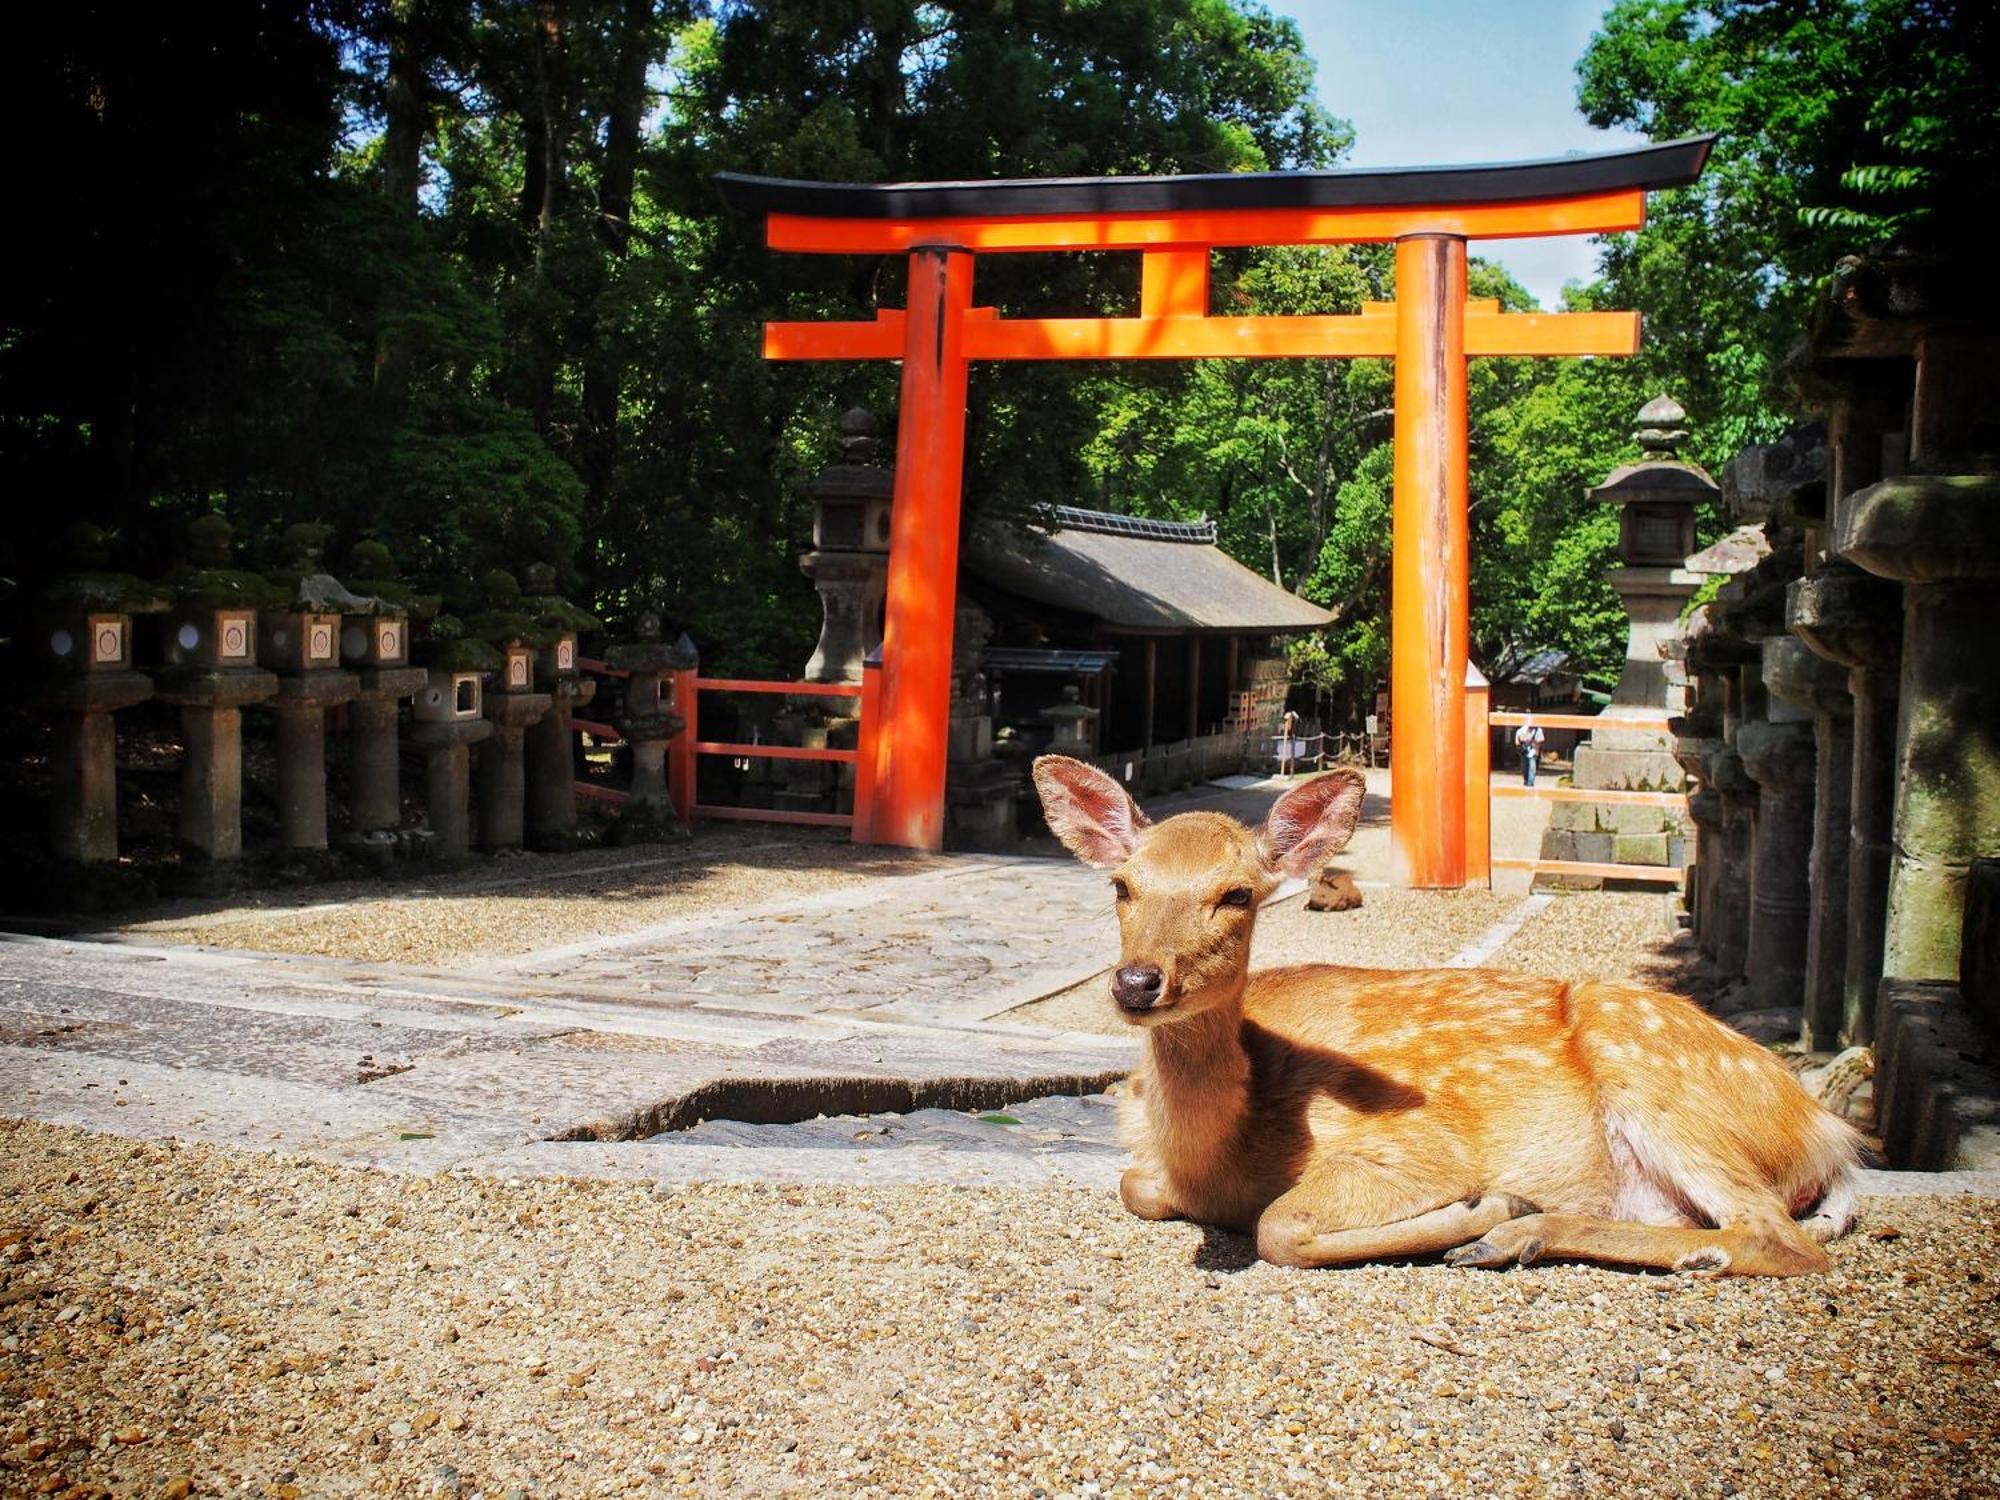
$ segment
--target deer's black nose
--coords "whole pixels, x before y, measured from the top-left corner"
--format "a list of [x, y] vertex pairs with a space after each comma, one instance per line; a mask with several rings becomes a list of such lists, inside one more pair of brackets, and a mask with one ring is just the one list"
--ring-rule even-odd
[[1163, 973], [1159, 966], [1151, 964], [1136, 964], [1120, 967], [1114, 972], [1112, 985], [1113, 997], [1117, 1004], [1128, 1010], [1149, 1010], [1159, 1002], [1163, 988]]

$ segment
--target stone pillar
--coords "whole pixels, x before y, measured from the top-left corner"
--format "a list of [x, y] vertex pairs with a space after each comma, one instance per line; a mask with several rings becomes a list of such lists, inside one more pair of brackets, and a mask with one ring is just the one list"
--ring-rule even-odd
[[1883, 962], [1885, 979], [1948, 979], [1957, 977], [1965, 883], [1972, 860], [2000, 848], [2000, 697], [1993, 645], [1995, 583], [2000, 580], [2000, 475], [1910, 476], [1885, 480], [1850, 497], [1844, 508], [1837, 550], [1847, 561], [1904, 585], [1905, 606], [1896, 751], [1894, 841]]
[[532, 848], [549, 850], [568, 847], [578, 828], [575, 789], [575, 734], [572, 722], [575, 709], [592, 701], [598, 688], [595, 680], [578, 676], [559, 676], [550, 680], [550, 709], [525, 732], [526, 771], [526, 836]]
[[469, 746], [491, 737], [495, 725], [486, 718], [477, 718], [443, 722], [420, 722], [414, 726], [410, 740], [426, 754], [426, 813], [440, 859], [463, 860], [471, 850], [471, 828], [469, 808]]
[[1900, 650], [1901, 590], [1844, 562], [1832, 562], [1810, 577], [1795, 581], [1788, 594], [1788, 618], [1795, 634], [1814, 652], [1847, 668], [1852, 705], [1850, 811], [1846, 953], [1839, 1038], [1844, 1045], [1865, 1045], [1874, 1039], [1874, 1001], [1881, 980], [1895, 791], [1896, 668]]
[[1689, 908], [1699, 954], [1712, 965], [1717, 962], [1715, 900], [1721, 862], [1724, 819], [1722, 798], [1714, 792], [1706, 789], [1689, 794], [1688, 811], [1697, 833], [1697, 857], [1688, 868], [1694, 887], [1689, 894]]
[[53, 847], [57, 858], [81, 864], [114, 861], [118, 856], [115, 711], [144, 701], [154, 693], [151, 681], [139, 672], [99, 671], [67, 682], [55, 694], [54, 742], [51, 747]]
[[1721, 835], [1710, 879], [1709, 913], [1713, 932], [1713, 958], [1717, 972], [1726, 978], [1743, 974], [1749, 951], [1751, 880], [1758, 800], [1756, 783], [1750, 779], [1741, 756], [1733, 746], [1721, 741], [1718, 748], [1705, 762], [1705, 781], [1721, 801]]
[[428, 675], [423, 668], [403, 665], [364, 668], [356, 674], [361, 688], [349, 711], [349, 815], [352, 832], [359, 837], [395, 832], [401, 825], [399, 703], [425, 689]]
[[328, 845], [325, 758], [325, 708], [350, 700], [360, 687], [353, 674], [342, 671], [314, 671], [279, 677], [279, 693], [273, 704], [278, 723], [277, 785], [283, 846], [290, 851], [324, 850]]
[[479, 787], [479, 840], [483, 850], [523, 847], [524, 835], [525, 787], [524, 739], [526, 730], [546, 715], [552, 703], [550, 694], [531, 692], [488, 693], [484, 700], [485, 714], [494, 729], [480, 756]]
[[665, 766], [666, 749], [671, 736], [649, 736], [632, 739], [628, 730], [628, 742], [631, 753], [631, 777], [629, 795], [632, 804], [662, 808], [669, 803], [669, 789]]
[[1798, 1007], [1803, 1001], [1810, 919], [1808, 872], [1812, 836], [1816, 754], [1811, 726], [1796, 710], [1774, 702], [1771, 720], [1748, 722], [1738, 732], [1736, 749], [1745, 770], [1759, 789], [1752, 864], [1748, 949], [1745, 968], [1750, 1008]]
[[470, 853], [469, 787], [469, 751], [465, 742], [461, 741], [428, 748], [426, 763], [426, 811], [440, 857], [447, 859], [463, 858]]
[[398, 705], [394, 699], [362, 697], [349, 706], [349, 804], [352, 827], [357, 834], [392, 830], [400, 824]]
[[180, 784], [179, 833], [182, 842], [212, 860], [234, 860], [242, 853], [241, 810], [242, 797], [241, 708], [269, 697], [277, 689], [276, 675], [264, 669], [247, 668], [162, 674], [156, 694], [161, 701], [179, 705], [185, 747]]
[[327, 842], [324, 727], [324, 713], [315, 703], [281, 699], [273, 703], [277, 722], [277, 784], [282, 845], [289, 850], [325, 849]]
[[1842, 1030], [1849, 913], [1848, 887], [1853, 753], [1853, 701], [1847, 690], [1847, 672], [1810, 650], [1796, 636], [1774, 637], [1764, 643], [1764, 678], [1772, 693], [1784, 703], [1812, 714], [1815, 754], [1814, 820], [1809, 871], [1810, 911], [1804, 998], [1804, 1046], [1811, 1051], [1834, 1050]]
[[215, 861], [233, 859], [241, 855], [241, 714], [237, 708], [220, 709], [198, 704], [181, 705], [184, 753], [180, 792], [179, 833], [181, 840]]

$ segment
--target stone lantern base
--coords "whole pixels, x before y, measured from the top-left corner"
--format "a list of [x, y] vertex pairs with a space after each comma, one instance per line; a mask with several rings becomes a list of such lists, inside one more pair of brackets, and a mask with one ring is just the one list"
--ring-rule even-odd
[[471, 829], [469, 813], [470, 745], [489, 739], [495, 730], [492, 721], [483, 718], [418, 723], [413, 729], [410, 741], [426, 754], [426, 813], [434, 841], [433, 848], [438, 859], [463, 860], [471, 850]]
[[152, 697], [153, 684], [147, 676], [134, 671], [101, 671], [66, 681], [53, 700], [58, 712], [50, 762], [54, 776], [51, 804], [54, 846], [57, 858], [78, 864], [114, 861], [118, 854], [115, 736], [114, 713]]

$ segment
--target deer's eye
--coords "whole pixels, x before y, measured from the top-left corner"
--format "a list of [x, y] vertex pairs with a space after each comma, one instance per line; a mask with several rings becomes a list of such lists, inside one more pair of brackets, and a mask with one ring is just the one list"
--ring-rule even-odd
[[1127, 882], [1123, 878], [1114, 877], [1111, 882], [1116, 900], [1122, 902], [1129, 900], [1132, 893]]
[[1236, 887], [1224, 892], [1217, 904], [1223, 907], [1248, 908], [1252, 900], [1252, 891], [1246, 887]]

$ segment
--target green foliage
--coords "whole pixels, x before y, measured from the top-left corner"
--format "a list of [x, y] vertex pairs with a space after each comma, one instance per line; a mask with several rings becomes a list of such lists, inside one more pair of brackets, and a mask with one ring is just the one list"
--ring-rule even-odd
[[1981, 60], [1996, 54], [1996, 11], [1978, 0], [1617, 0], [1578, 66], [1580, 105], [1593, 124], [1632, 126], [1657, 139], [1715, 130], [1722, 137], [1699, 184], [1655, 198], [1646, 230], [1606, 244], [1604, 286], [1613, 300], [1649, 314], [1642, 369], [1669, 384], [1699, 422], [1694, 435], [1701, 455], [1718, 461], [1747, 442], [1771, 438], [1785, 423], [1775, 376], [1804, 323], [1807, 302], [1840, 255], [1887, 249], [1970, 249], [1993, 199], [2000, 139], [2000, 94]]
[[[796, 563], [811, 522], [802, 482], [833, 457], [837, 414], [858, 402], [894, 414], [894, 366], [766, 364], [756, 332], [765, 319], [865, 317], [902, 299], [899, 259], [770, 255], [755, 224], [723, 214], [711, 178], [720, 169], [847, 181], [1246, 170], [1335, 164], [1353, 136], [1319, 106], [1297, 28], [1252, 0], [1014, 0], [991, 6], [912, 0], [619, 0], [221, 2], [157, 13], [143, 28], [91, 0], [39, 17], [9, 96], [17, 138], [38, 142], [18, 193], [61, 231], [29, 236], [0, 327], [0, 483], [117, 527], [136, 571], [165, 569], [190, 518], [222, 512], [259, 567], [287, 562], [286, 528], [313, 522], [354, 586], [430, 615], [442, 596], [508, 631], [656, 610], [720, 672], [791, 674], [814, 639], [819, 608]], [[1572, 307], [1635, 307], [1647, 315], [1645, 351], [1634, 361], [1475, 360], [1471, 388], [1473, 653], [1491, 672], [1547, 645], [1568, 649], [1586, 673], [1615, 673], [1624, 619], [1603, 579], [1616, 519], [1583, 493], [1627, 457], [1631, 417], [1645, 397], [1671, 390], [1694, 415], [1695, 455], [1712, 464], [1783, 425], [1774, 380], [1813, 283], [1843, 249], [1960, 243], [1991, 196], [1996, 94], [1973, 61], [1992, 52], [1988, 8], [1942, 0], [1617, 0], [1578, 70], [1584, 113], [1662, 136], [1714, 129], [1724, 137], [1702, 185], [1657, 199], [1645, 231], [1605, 242], [1602, 280], [1569, 292]], [[1294, 645], [1294, 664], [1343, 723], [1369, 709], [1388, 656], [1391, 371], [1385, 361], [998, 363], [974, 371], [968, 435], [967, 512], [1026, 516], [1051, 499], [1170, 517], [1212, 516], [1231, 555], [1332, 610], [1332, 630]], [[1211, 303], [1225, 313], [1349, 312], [1394, 294], [1386, 247], [1300, 247], [1216, 255]], [[976, 295], [1005, 314], [1123, 314], [1138, 300], [1135, 256], [984, 256]], [[541, 560], [556, 576], [504, 608], [472, 581]], [[53, 575], [60, 539], [25, 529], [6, 577]], [[1471, 290], [1521, 310], [1529, 297], [1496, 269], [1474, 263]]]

